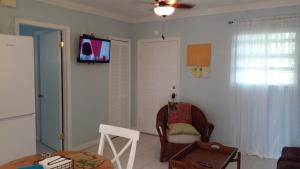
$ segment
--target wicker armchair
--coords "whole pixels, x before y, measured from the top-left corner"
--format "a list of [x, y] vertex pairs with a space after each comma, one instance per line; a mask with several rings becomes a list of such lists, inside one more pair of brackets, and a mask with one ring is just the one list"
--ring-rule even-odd
[[300, 148], [298, 147], [284, 147], [282, 151], [281, 157], [279, 159], [277, 163], [277, 169], [300, 169]]
[[[156, 123], [156, 127], [158, 134], [160, 138], [161, 145], [160, 160], [162, 162], [167, 161], [175, 154], [183, 148], [189, 144], [186, 144], [172, 143], [168, 141], [167, 131], [168, 127], [167, 125], [168, 117], [168, 105], [164, 105], [159, 111], [157, 115]], [[204, 142], [208, 142], [210, 138], [210, 136], [214, 128], [214, 125], [209, 122], [208, 121], [204, 114], [200, 109], [193, 105], [191, 106], [192, 120], [192, 124], [195, 128], [201, 135], [201, 141]]]

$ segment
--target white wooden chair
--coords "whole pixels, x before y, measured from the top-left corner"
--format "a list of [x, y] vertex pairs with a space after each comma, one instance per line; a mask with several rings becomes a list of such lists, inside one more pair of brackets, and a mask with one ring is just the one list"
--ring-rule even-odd
[[[108, 125], [100, 124], [99, 131], [101, 134], [98, 152], [99, 155], [103, 155], [105, 139], [107, 140], [109, 144], [114, 155], [114, 158], [111, 160], [112, 164], [116, 162], [118, 169], [122, 169], [119, 157], [131, 146], [131, 147], [128, 160], [126, 169], [132, 169], [135, 157], [137, 142], [139, 140], [140, 132], [138, 131], [133, 130], [114, 126]], [[129, 140], [121, 150], [118, 154], [113, 143], [110, 137], [110, 135], [122, 137], [129, 139]]]

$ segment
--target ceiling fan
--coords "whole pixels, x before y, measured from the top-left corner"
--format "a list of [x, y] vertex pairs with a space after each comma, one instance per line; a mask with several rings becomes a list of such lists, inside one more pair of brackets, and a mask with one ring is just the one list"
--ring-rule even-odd
[[190, 9], [194, 7], [195, 5], [196, 4], [186, 3], [178, 3], [177, 0], [155, 0], [155, 2], [153, 3], [155, 6], [154, 10], [155, 14], [160, 16], [165, 17], [174, 13], [175, 9]]

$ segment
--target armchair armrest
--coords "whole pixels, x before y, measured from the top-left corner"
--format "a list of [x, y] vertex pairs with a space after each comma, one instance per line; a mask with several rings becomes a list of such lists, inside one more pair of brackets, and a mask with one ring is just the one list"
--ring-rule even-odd
[[214, 129], [214, 125], [208, 122], [205, 126], [202, 132], [201, 138], [202, 142], [209, 142], [210, 138], [211, 135]]
[[201, 141], [204, 142], [208, 142], [212, 133], [214, 129], [214, 125], [210, 123], [207, 119], [205, 115], [200, 109], [195, 106], [192, 106], [192, 110], [191, 110], [192, 115], [193, 125], [198, 131], [201, 135]]
[[167, 105], [163, 107], [159, 110], [159, 111], [157, 115], [156, 122], [156, 129], [160, 138], [161, 141], [163, 141], [167, 139], [167, 134], [166, 136], [167, 128], [168, 128], [167, 125], [168, 109]]
[[161, 122], [157, 122], [156, 125], [156, 127], [159, 137], [162, 137], [166, 135], [166, 131], [167, 129], [166, 125]]

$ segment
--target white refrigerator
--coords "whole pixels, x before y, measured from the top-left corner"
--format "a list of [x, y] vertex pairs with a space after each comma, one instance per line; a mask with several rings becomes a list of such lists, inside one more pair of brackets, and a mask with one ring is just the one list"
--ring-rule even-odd
[[0, 34], [0, 165], [7, 162], [18, 158], [36, 153], [36, 143], [35, 120], [35, 97], [34, 86], [34, 65], [33, 42], [32, 37], [28, 37], [5, 35]]

